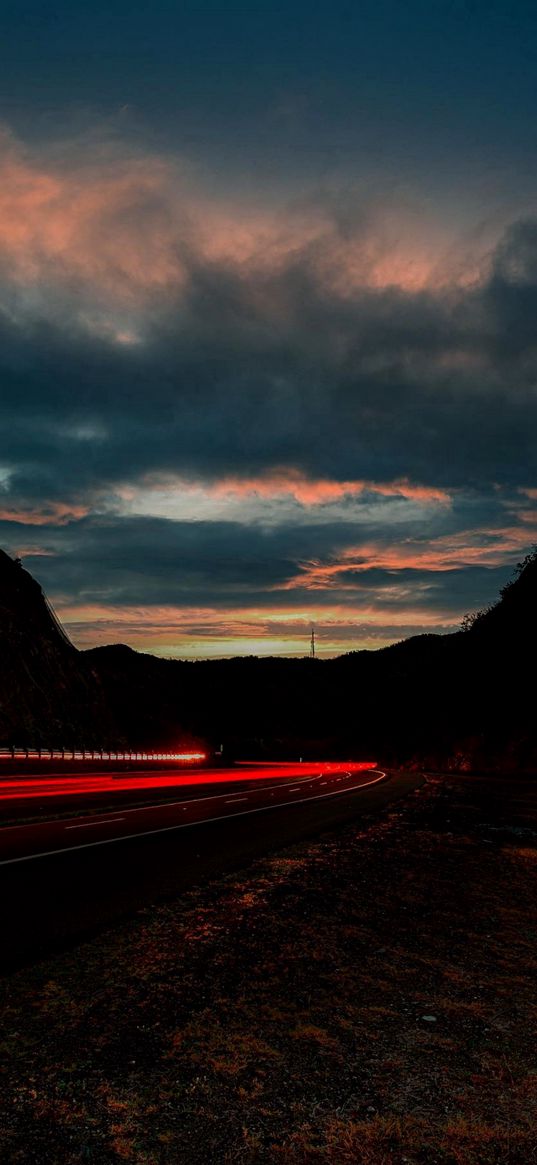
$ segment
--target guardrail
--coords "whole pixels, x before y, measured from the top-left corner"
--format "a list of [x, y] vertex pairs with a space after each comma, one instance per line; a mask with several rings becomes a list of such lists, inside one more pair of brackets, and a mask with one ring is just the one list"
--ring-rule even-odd
[[86, 761], [176, 761], [190, 763], [207, 759], [206, 753], [200, 752], [162, 753], [132, 751], [109, 751], [85, 749], [80, 750], [62, 749], [34, 749], [0, 748], [0, 761], [29, 760]]

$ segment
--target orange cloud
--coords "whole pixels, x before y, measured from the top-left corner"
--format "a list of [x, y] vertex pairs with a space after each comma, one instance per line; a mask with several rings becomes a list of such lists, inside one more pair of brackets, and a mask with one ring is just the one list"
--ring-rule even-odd
[[215, 481], [193, 481], [168, 475], [154, 474], [145, 477], [142, 486], [123, 485], [115, 492], [125, 501], [135, 504], [138, 494], [147, 492], [192, 493], [201, 491], [208, 497], [226, 498], [231, 497], [245, 498], [255, 496], [270, 499], [290, 497], [305, 506], [325, 505], [349, 497], [370, 493], [388, 497], [400, 497], [427, 504], [450, 504], [451, 495], [444, 489], [411, 482], [405, 477], [389, 482], [377, 482], [366, 480], [338, 481], [326, 478], [312, 478], [297, 469], [281, 467], [259, 475], [248, 477], [227, 475]]
[[[472, 565], [498, 566], [504, 564], [514, 553], [527, 549], [529, 532], [525, 522], [523, 527], [513, 527], [492, 532], [484, 530], [464, 532], [434, 538], [426, 543], [410, 539], [384, 547], [368, 544], [343, 550], [336, 561], [332, 560], [327, 562], [313, 561], [303, 564], [299, 573], [287, 582], [283, 589], [289, 590], [298, 589], [324, 590], [333, 587], [343, 590], [354, 590], [356, 583], [345, 581], [345, 576], [374, 569], [393, 571], [412, 569], [442, 572]], [[537, 535], [537, 515], [533, 515], [533, 525]]]
[[219, 495], [234, 494], [241, 496], [256, 494], [264, 497], [291, 496], [304, 505], [319, 505], [339, 500], [345, 497], [371, 493], [391, 497], [399, 496], [423, 502], [449, 503], [451, 499], [447, 491], [412, 483], [405, 478], [386, 483], [380, 483], [369, 481], [345, 481], [341, 482], [328, 479], [310, 479], [297, 470], [282, 468], [262, 476], [249, 478], [224, 477], [213, 485], [206, 488]]
[[259, 654], [308, 654], [311, 622], [320, 627], [319, 653], [329, 655], [366, 646], [381, 646], [413, 632], [417, 628], [435, 630], [438, 626], [453, 627], [460, 621], [449, 612], [431, 612], [415, 604], [394, 616], [394, 611], [368, 601], [349, 607], [340, 606], [312, 608], [304, 615], [292, 608], [264, 609], [256, 608], [232, 609], [153, 607], [130, 607], [118, 609], [101, 605], [65, 604], [55, 596], [55, 607], [74, 642], [81, 647], [128, 641], [135, 648], [158, 654], [195, 658], [213, 655]]
[[[130, 152], [118, 145], [105, 147], [85, 143], [33, 154], [5, 133], [0, 139], [0, 261], [6, 275], [21, 286], [56, 283], [72, 291], [89, 289], [103, 308], [102, 298], [115, 302], [123, 311], [143, 307], [148, 298], [178, 290], [184, 284], [191, 255], [208, 264], [225, 264], [240, 273], [276, 272], [298, 259], [305, 260], [321, 282], [337, 294], [346, 295], [359, 287], [384, 288], [391, 285], [412, 291], [454, 281], [454, 240], [444, 237], [440, 226], [404, 209], [369, 208], [355, 232], [343, 237], [331, 208], [316, 204], [274, 207], [253, 199], [248, 203], [206, 193], [178, 159]], [[271, 312], [287, 310], [259, 280], [251, 292], [269, 299]], [[119, 320], [117, 337], [132, 336], [131, 328]], [[103, 326], [110, 328], [103, 311]]]
[[32, 284], [44, 279], [60, 282], [78, 281], [92, 284], [102, 292], [127, 297], [137, 289], [154, 290], [166, 287], [177, 280], [179, 267], [173, 245], [176, 233], [172, 224], [166, 225], [165, 207], [161, 200], [169, 177], [165, 163], [157, 159], [131, 158], [114, 160], [77, 158], [69, 164], [56, 165], [32, 158], [7, 137], [0, 143], [0, 255], [11, 274], [20, 284]]
[[87, 516], [92, 508], [88, 505], [58, 502], [48, 502], [42, 505], [27, 505], [23, 503], [19, 505], [0, 507], [0, 520], [19, 523], [30, 526], [65, 525], [72, 521], [78, 520]]
[[21, 545], [14, 548], [14, 556], [20, 558], [26, 558], [31, 557], [35, 558], [52, 557], [56, 557], [56, 551], [52, 550], [53, 549], [37, 546], [21, 546]]

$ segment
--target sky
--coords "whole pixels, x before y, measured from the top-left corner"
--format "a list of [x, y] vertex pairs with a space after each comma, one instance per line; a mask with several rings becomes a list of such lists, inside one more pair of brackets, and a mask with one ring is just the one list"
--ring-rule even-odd
[[255, 3], [155, 0], [149, 3], [3, 1], [0, 26], [0, 546], [19, 556], [44, 587], [77, 647], [119, 642], [164, 656], [307, 655], [312, 624], [320, 656], [379, 647], [414, 634], [457, 630], [465, 613], [487, 607], [537, 540], [537, 11], [533, 4], [474, 0]]

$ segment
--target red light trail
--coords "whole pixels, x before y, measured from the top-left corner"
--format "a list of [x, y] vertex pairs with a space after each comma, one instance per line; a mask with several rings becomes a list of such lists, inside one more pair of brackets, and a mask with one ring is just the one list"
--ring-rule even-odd
[[305, 778], [321, 774], [352, 773], [374, 768], [376, 762], [350, 762], [267, 763], [258, 765], [242, 763], [235, 768], [186, 772], [142, 772], [137, 773], [105, 772], [53, 774], [41, 777], [5, 777], [0, 779], [0, 801], [41, 799], [65, 796], [74, 796], [161, 789], [189, 786], [195, 788], [210, 785], [243, 783], [249, 781], [283, 780], [290, 778]]

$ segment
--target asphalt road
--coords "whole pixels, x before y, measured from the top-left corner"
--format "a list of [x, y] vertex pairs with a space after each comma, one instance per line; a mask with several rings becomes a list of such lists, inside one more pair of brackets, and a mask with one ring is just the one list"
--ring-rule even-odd
[[[11, 825], [0, 829], [0, 865], [14, 864], [90, 847], [108, 845], [131, 839], [190, 828], [199, 825], [279, 808], [283, 810], [310, 800], [319, 800], [357, 791], [386, 779], [386, 774], [359, 763], [343, 765], [319, 764], [244, 767], [222, 773], [207, 773], [193, 783], [192, 774], [159, 774], [152, 779], [149, 773], [136, 778], [118, 773], [115, 783], [112, 776], [73, 777], [63, 776], [55, 781], [30, 781], [24, 792], [24, 802], [42, 801], [47, 796], [49, 809], [53, 799], [77, 797], [80, 805], [96, 793], [107, 800], [109, 794], [151, 794], [157, 786], [159, 790], [181, 789], [180, 799], [132, 808], [127, 804], [103, 813]], [[2, 801], [22, 796], [21, 791], [12, 784], [0, 794]], [[223, 792], [212, 792], [218, 783], [225, 787]]]
[[[71, 810], [73, 817], [83, 811], [127, 805], [139, 806], [195, 798], [213, 793], [245, 789], [319, 774], [323, 764], [279, 762], [239, 762], [231, 768], [185, 769], [183, 765], [146, 767], [132, 771], [127, 764], [110, 771], [104, 767], [93, 771], [65, 766], [63, 772], [27, 773], [16, 776], [0, 773], [0, 825], [16, 824], [25, 820], [66, 815]], [[368, 762], [346, 767], [359, 771], [373, 766]]]
[[268, 770], [258, 771], [259, 785], [257, 789], [249, 771], [242, 774], [246, 787], [224, 783], [216, 790], [209, 784], [194, 798], [192, 784], [172, 803], [115, 810], [110, 813], [0, 828], [0, 966], [7, 971], [95, 935], [122, 919], [152, 908], [155, 903], [174, 898], [193, 885], [242, 867], [260, 856], [383, 809], [423, 782], [417, 774], [382, 775], [378, 772], [316, 765], [311, 773], [302, 766], [300, 776], [284, 775], [280, 767], [272, 785]]

